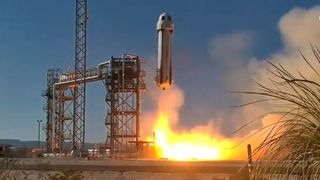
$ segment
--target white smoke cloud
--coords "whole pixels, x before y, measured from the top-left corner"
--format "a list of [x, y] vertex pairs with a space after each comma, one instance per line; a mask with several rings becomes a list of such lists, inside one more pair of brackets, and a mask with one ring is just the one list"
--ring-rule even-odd
[[[311, 50], [310, 43], [316, 46], [320, 39], [320, 23], [319, 19], [320, 11], [320, 5], [309, 9], [295, 8], [280, 18], [278, 25], [283, 44], [283, 48], [279, 51], [272, 54], [266, 59], [258, 59], [252, 56], [253, 37], [253, 33], [243, 32], [224, 35], [211, 40], [209, 44], [209, 53], [213, 61], [219, 60], [226, 73], [221, 74], [226, 85], [227, 89], [235, 91], [249, 90], [253, 91], [256, 89], [249, 82], [253, 80], [266, 85], [271, 85], [269, 79], [270, 75], [267, 71], [268, 65], [267, 60], [275, 64], [281, 64], [290, 72], [296, 75], [301, 72], [307, 78], [315, 80], [314, 74], [312, 71], [302, 59], [299, 49], [307, 59], [311, 60], [311, 64], [317, 69], [320, 68], [319, 64], [314, 60], [314, 56]], [[246, 121], [252, 120], [254, 116], [257, 117], [265, 112], [272, 111], [272, 105], [267, 103], [246, 107], [239, 112], [238, 112], [233, 115], [244, 119], [242, 120], [236, 119], [233, 117], [224, 116], [224, 124], [234, 124], [239, 127]], [[236, 94], [236, 96], [231, 97], [237, 102], [246, 103], [252, 101], [252, 97]], [[252, 128], [259, 128], [263, 123], [257, 123]]]
[[319, 42], [320, 38], [320, 27], [319, 14], [320, 6], [315, 6], [315, 7], [308, 9], [299, 8], [295, 8], [289, 12], [281, 18], [278, 25], [284, 44], [284, 50], [290, 51], [294, 51], [298, 48], [303, 49], [309, 48], [308, 41], [312, 43]]
[[[313, 75], [302, 59], [298, 49], [309, 59], [314, 59], [309, 42], [315, 45], [320, 41], [320, 23], [319, 19], [320, 11], [320, 5], [309, 9], [295, 8], [280, 18], [278, 25], [283, 44], [282, 49], [272, 54], [267, 59], [259, 59], [255, 57], [253, 50], [255, 33], [250, 31], [230, 33], [211, 38], [208, 45], [208, 52], [213, 66], [218, 66], [222, 69], [220, 75], [224, 83], [225, 89], [229, 91], [255, 90], [255, 87], [250, 83], [253, 79], [268, 86], [270, 74], [266, 70], [268, 60], [275, 64], [280, 64], [284, 66], [293, 73], [301, 72], [308, 78], [314, 79]], [[162, 104], [161, 106], [171, 112], [173, 120], [171, 120], [173, 127], [179, 121], [183, 123], [189, 123], [179, 118], [179, 112], [185, 101], [184, 92], [178, 87], [173, 87], [171, 97], [169, 91], [163, 92], [155, 86], [154, 78], [155, 64], [148, 64], [147, 67], [148, 76], [147, 83], [149, 90], [144, 94], [143, 99], [144, 106], [150, 109], [143, 109], [142, 117], [143, 123], [141, 124], [142, 136], [149, 136], [152, 132], [152, 128], [157, 118], [158, 102], [164, 95], [168, 99], [166, 104]], [[221, 133], [225, 136], [230, 136], [237, 129], [246, 123], [267, 112], [272, 110], [273, 104], [264, 103], [264, 104], [248, 106], [243, 108], [235, 109], [227, 109], [216, 114], [207, 119], [199, 116], [199, 119], [194, 119], [194, 122], [198, 122], [197, 126], [190, 128], [190, 132], [197, 131], [204, 131], [208, 132], [213, 131], [213, 134]], [[250, 102], [254, 98], [239, 94], [228, 94], [226, 101], [233, 103], [229, 105], [235, 105]], [[259, 128], [265, 124], [266, 119], [270, 119], [270, 115], [250, 126], [249, 131]], [[203, 104], [197, 104], [198, 108], [202, 110], [213, 112], [216, 110], [211, 107]], [[188, 113], [196, 113], [198, 109], [190, 109]], [[202, 70], [208, 71], [211, 69], [202, 67]], [[210, 75], [212, 74], [201, 72], [205, 75]], [[314, 68], [320, 68], [318, 64]], [[209, 83], [208, 92], [211, 87]], [[152, 63], [157, 61], [148, 61]], [[149, 59], [157, 59], [153, 57]], [[198, 70], [195, 67], [194, 71]]]

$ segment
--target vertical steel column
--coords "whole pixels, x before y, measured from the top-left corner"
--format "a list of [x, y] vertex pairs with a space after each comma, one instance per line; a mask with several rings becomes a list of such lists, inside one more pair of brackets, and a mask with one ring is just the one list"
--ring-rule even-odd
[[54, 99], [53, 101], [54, 95], [54, 90], [53, 88], [55, 83], [59, 82], [59, 78], [62, 73], [62, 70], [60, 69], [49, 69], [47, 73], [47, 88], [42, 92], [42, 96], [46, 98], [47, 103], [45, 107], [43, 107], [43, 109], [46, 113], [47, 114], [46, 119], [46, 128], [45, 126], [46, 132], [46, 148], [47, 152], [53, 152], [53, 140], [54, 128], [53, 130], [54, 124]]
[[[87, 19], [87, 0], [76, 0], [76, 34], [75, 39], [76, 37], [75, 50], [75, 75], [78, 77], [74, 80], [80, 79], [84, 79], [86, 74], [85, 75], [86, 69], [86, 41]], [[85, 131], [85, 113], [86, 91], [86, 83], [85, 81], [82, 83], [76, 83], [74, 89], [74, 103], [73, 124], [72, 150], [77, 150], [84, 151]]]

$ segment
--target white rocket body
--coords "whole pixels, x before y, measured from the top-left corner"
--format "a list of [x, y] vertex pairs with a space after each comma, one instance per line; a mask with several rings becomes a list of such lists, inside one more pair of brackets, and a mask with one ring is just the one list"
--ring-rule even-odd
[[172, 82], [172, 36], [174, 28], [170, 15], [166, 13], [162, 13], [164, 14], [161, 14], [157, 23], [158, 43], [158, 60], [157, 75], [156, 79], [157, 83], [158, 86], [164, 90], [169, 88], [171, 86]]

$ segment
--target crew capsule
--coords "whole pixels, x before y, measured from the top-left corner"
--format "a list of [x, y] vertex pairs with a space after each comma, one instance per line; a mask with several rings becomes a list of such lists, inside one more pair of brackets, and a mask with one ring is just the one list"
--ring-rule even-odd
[[156, 79], [157, 83], [158, 86], [164, 90], [169, 88], [171, 86], [172, 82], [172, 36], [174, 29], [174, 24], [173, 24], [171, 16], [167, 13], [162, 13], [164, 14], [161, 14], [157, 23], [158, 43], [158, 60], [157, 75]]

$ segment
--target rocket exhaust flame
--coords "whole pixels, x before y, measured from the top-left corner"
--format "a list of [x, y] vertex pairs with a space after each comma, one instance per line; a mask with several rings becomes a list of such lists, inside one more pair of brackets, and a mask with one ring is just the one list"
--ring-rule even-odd
[[228, 140], [219, 140], [212, 138], [207, 134], [195, 133], [177, 133], [171, 130], [169, 123], [169, 118], [168, 114], [161, 112], [159, 115], [158, 120], [154, 129], [155, 133], [155, 146], [159, 157], [166, 158], [174, 160], [223, 160], [230, 159], [232, 155], [230, 149], [234, 143]]
[[[261, 119], [263, 130], [254, 129], [242, 134], [236, 134], [227, 137], [224, 135], [219, 133], [218, 130], [219, 126], [216, 125], [215, 121], [209, 120], [207, 124], [198, 125], [189, 129], [178, 128], [179, 118], [179, 111], [184, 103], [184, 95], [182, 90], [178, 87], [174, 85], [169, 90], [164, 91], [157, 89], [154, 92], [158, 92], [152, 95], [153, 101], [157, 104], [157, 108], [143, 117], [142, 129], [146, 130], [145, 132], [149, 134], [153, 131], [154, 133], [154, 137], [144, 137], [151, 141], [155, 141], [153, 146], [156, 152], [156, 158], [163, 158], [171, 160], [184, 161], [193, 161], [197, 160], [201, 161], [212, 160], [248, 160], [247, 148], [247, 144], [251, 144], [253, 149], [259, 145], [267, 137], [268, 133], [273, 126], [281, 117], [281, 115], [273, 114], [268, 114]], [[254, 154], [253, 160], [260, 154]]]
[[[164, 158], [172, 160], [228, 160], [243, 160], [247, 159], [247, 143], [251, 143], [254, 148], [263, 137], [252, 139], [241, 144], [241, 143], [249, 134], [243, 136], [231, 137], [227, 138], [217, 132], [213, 121], [209, 121], [208, 125], [200, 125], [190, 129], [176, 129], [179, 119], [179, 110], [183, 104], [184, 99], [182, 90], [180, 90], [176, 85], [165, 91], [159, 91], [155, 97], [155, 101], [158, 105], [157, 110], [147, 117], [149, 124], [152, 120], [154, 122], [145, 127], [154, 131], [154, 138], [149, 138], [148, 140], [154, 139], [154, 147], [156, 151], [156, 158]], [[253, 131], [249, 133], [252, 134]]]

